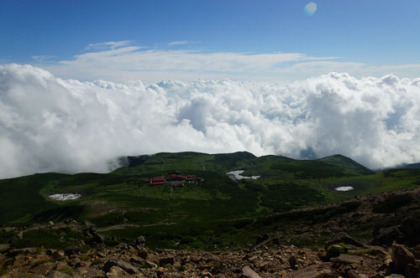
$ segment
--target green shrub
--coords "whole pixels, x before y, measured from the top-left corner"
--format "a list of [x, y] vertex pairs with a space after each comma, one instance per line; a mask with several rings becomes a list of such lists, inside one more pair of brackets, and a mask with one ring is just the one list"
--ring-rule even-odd
[[336, 244], [330, 245], [327, 249], [327, 253], [326, 255], [328, 259], [339, 256], [339, 255], [343, 253], [347, 253], [347, 249], [348, 250], [346, 245], [342, 243], [338, 243], [340, 244]]

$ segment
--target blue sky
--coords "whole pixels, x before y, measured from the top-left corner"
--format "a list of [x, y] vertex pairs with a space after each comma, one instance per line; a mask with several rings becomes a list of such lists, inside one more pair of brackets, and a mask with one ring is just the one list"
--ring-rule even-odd
[[[76, 0], [0, 0], [0, 63], [16, 63], [31, 64], [42, 67], [59, 76], [86, 80], [103, 78], [118, 81], [137, 79], [153, 82], [162, 79], [225, 78], [251, 79], [292, 80], [326, 73], [331, 71], [348, 72], [357, 76], [380, 76], [390, 73], [411, 78], [420, 76], [420, 0], [325, 0], [313, 1], [318, 7], [313, 15], [304, 14], [304, 6], [311, 1], [291, 0], [149, 0], [145, 1]], [[253, 63], [258, 65], [252, 70]]]

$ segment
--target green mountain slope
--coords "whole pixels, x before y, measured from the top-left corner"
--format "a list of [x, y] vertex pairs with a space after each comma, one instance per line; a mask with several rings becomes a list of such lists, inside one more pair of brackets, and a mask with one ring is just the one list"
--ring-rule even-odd
[[[360, 196], [395, 190], [417, 188], [420, 184], [420, 170], [394, 170], [373, 174], [364, 167], [349, 159], [341, 156], [335, 156], [317, 160], [296, 160], [279, 156], [269, 156], [257, 157], [245, 151], [231, 154], [208, 154], [189, 152], [183, 153], [161, 153], [149, 156], [130, 157], [126, 159], [126, 166], [107, 174], [83, 173], [72, 175], [48, 173], [0, 181], [0, 224], [25, 224], [33, 222], [63, 221], [67, 219], [88, 220], [94, 223], [105, 235], [121, 238], [132, 239], [141, 234], [147, 236], [149, 244], [162, 247], [189, 246], [193, 248], [209, 247], [213, 244], [220, 246], [229, 246], [246, 243], [265, 228], [248, 230], [245, 226], [254, 227], [248, 224], [263, 218], [297, 209], [328, 204]], [[174, 187], [168, 182], [162, 185], [152, 185], [144, 181], [155, 176], [168, 176], [174, 173], [202, 178], [200, 183], [185, 183], [185, 187]], [[79, 193], [82, 197], [78, 200], [63, 202], [52, 200], [49, 195], [58, 193]], [[261, 176], [258, 180], [247, 179], [234, 182], [225, 173], [234, 170], [244, 170], [243, 175]], [[352, 186], [354, 190], [346, 192], [339, 192], [334, 189], [340, 186]], [[218, 235], [217, 241], [208, 241]]]
[[341, 169], [343, 173], [351, 175], [368, 175], [373, 173], [373, 171], [361, 165], [349, 158], [341, 155], [336, 154], [338, 155], [329, 156], [318, 160], [318, 161], [330, 164], [335, 166]]

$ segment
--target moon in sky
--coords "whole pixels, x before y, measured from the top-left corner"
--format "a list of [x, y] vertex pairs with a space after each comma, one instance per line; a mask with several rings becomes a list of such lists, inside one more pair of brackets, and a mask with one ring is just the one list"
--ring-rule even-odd
[[304, 10], [305, 14], [306, 14], [310, 16], [314, 14], [317, 10], [317, 4], [313, 2], [310, 2], [305, 5]]

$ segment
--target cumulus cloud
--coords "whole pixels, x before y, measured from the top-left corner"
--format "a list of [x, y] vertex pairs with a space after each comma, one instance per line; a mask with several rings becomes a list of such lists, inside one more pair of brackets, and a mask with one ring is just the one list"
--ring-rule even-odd
[[118, 156], [148, 154], [164, 151], [197, 151], [213, 153], [247, 150], [257, 155], [276, 154], [299, 158], [310, 156], [321, 157], [338, 153], [348, 156], [372, 168], [380, 168], [407, 162], [416, 162], [420, 160], [420, 147], [417, 143], [420, 139], [420, 79], [403, 79], [390, 75], [380, 78], [371, 77], [357, 78], [345, 73], [333, 73], [284, 86], [274, 82], [240, 81], [221, 80], [217, 81], [201, 80], [188, 82], [174, 81], [161, 82], [146, 86], [140, 81], [117, 83], [102, 80], [93, 82], [61, 79], [44, 70], [35, 67], [12, 64], [0, 66], [0, 177], [4, 178], [39, 172], [55, 171], [70, 173], [82, 171], [108, 171]]

